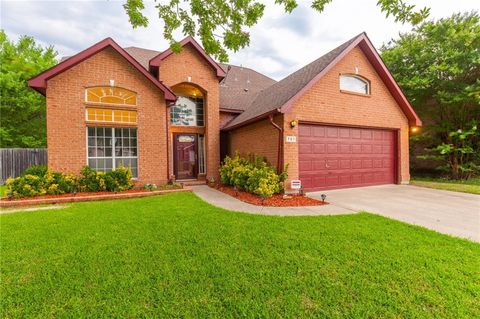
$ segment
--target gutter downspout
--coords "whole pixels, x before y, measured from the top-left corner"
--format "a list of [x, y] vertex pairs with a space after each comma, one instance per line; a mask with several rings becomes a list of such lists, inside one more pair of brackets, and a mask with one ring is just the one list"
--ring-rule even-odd
[[283, 170], [283, 165], [282, 161], [283, 155], [283, 129], [274, 122], [274, 119], [272, 114], [270, 114], [269, 117], [270, 123], [278, 130], [279, 134], [278, 142], [278, 146], [277, 153], [278, 151], [277, 166], [277, 174], [281, 174]]
[[170, 182], [170, 169], [169, 148], [169, 141], [170, 137], [169, 124], [169, 112], [171, 105], [167, 104], [166, 105], [166, 122], [165, 120], [166, 128], [166, 155], [167, 177], [167, 183]]

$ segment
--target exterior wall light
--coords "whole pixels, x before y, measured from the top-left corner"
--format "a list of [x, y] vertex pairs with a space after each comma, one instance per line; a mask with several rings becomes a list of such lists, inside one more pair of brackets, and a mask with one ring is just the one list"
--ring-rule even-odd
[[412, 126], [410, 129], [411, 133], [417, 133], [419, 130], [420, 129], [416, 126]]
[[290, 123], [291, 128], [292, 128], [296, 127], [298, 123], [297, 122], [296, 120], [292, 120]]

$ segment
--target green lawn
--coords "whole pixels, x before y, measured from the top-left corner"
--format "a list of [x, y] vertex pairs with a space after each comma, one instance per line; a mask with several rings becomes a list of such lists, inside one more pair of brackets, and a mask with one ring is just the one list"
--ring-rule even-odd
[[132, 200], [77, 203], [65, 209], [1, 215], [1, 301], [2, 317], [12, 318], [29, 317], [47, 318], [56, 317], [117, 317], [122, 318], [153, 317], [216, 318], [261, 317], [293, 318], [298, 317], [336, 317], [471, 318], [480, 316], [480, 245], [371, 214], [313, 217], [276, 217], [234, 213], [210, 206], [189, 192]]
[[427, 178], [415, 177], [411, 179], [411, 184], [413, 185], [431, 188], [446, 190], [461, 192], [476, 194], [480, 194], [480, 177], [470, 179], [466, 181], [458, 181], [446, 179], [438, 178]]

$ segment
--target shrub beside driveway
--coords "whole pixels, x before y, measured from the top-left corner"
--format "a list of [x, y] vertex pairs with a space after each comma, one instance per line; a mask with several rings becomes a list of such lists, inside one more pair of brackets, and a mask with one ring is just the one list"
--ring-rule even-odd
[[4, 317], [265, 317], [449, 317], [453, 318], [476, 317], [480, 314], [480, 245], [366, 213], [352, 215], [308, 217], [271, 217], [230, 212], [210, 206], [190, 193], [179, 193], [151, 198], [74, 204], [63, 210], [22, 213], [1, 216], [1, 304]]

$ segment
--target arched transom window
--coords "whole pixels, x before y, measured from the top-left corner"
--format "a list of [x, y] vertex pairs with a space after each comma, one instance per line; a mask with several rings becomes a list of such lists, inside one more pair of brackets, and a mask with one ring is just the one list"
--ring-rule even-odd
[[171, 107], [170, 120], [172, 125], [187, 126], [204, 126], [204, 99], [203, 94], [197, 87], [187, 84], [180, 84], [171, 88], [177, 97], [176, 103]]
[[137, 95], [135, 92], [119, 87], [100, 86], [98, 87], [92, 87], [86, 89], [86, 102], [95, 103], [113, 104], [118, 105], [132, 106], [136, 106], [137, 102]]
[[370, 94], [370, 85], [369, 81], [357, 75], [345, 74], [340, 76], [340, 90], [345, 91], [368, 95]]

